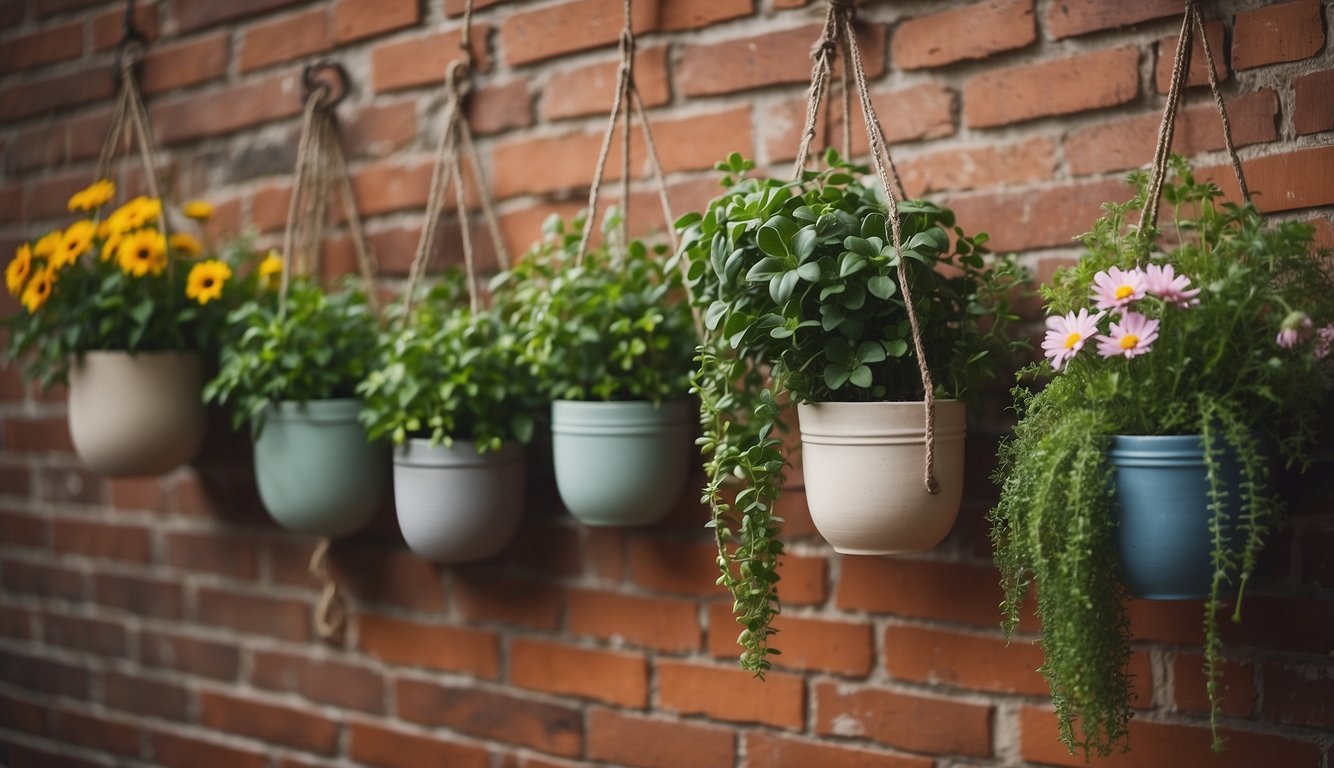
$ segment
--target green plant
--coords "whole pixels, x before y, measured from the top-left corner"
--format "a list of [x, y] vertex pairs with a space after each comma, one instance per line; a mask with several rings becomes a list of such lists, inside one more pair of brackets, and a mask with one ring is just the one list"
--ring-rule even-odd
[[434, 443], [452, 444], [453, 440], [475, 441], [478, 452], [499, 450], [507, 440], [528, 441], [533, 433], [537, 409], [542, 405], [538, 381], [521, 374], [519, 335], [505, 324], [502, 314], [490, 309], [473, 310], [458, 304], [461, 281], [455, 274], [433, 288], [406, 317], [400, 307], [397, 320], [379, 338], [378, 363], [357, 389], [367, 404], [361, 417], [372, 439], [388, 435], [398, 445], [413, 437], [427, 437]]
[[[896, 269], [899, 257], [889, 241], [883, 193], [856, 180], [867, 169], [848, 164], [831, 150], [826, 156], [827, 169], [790, 181], [746, 177], [754, 164], [735, 154], [719, 165], [726, 193], [712, 201], [704, 214], [690, 214], [679, 220], [692, 290], [711, 336], [699, 351], [693, 391], [699, 396], [708, 482], [703, 496], [712, 509], [722, 583], [732, 592], [742, 633], [740, 666], [761, 676], [769, 667], [771, 620], [778, 611], [779, 520], [772, 511], [783, 482], [784, 456], [774, 430], [781, 425], [782, 402], [916, 400], [924, 395]], [[998, 331], [1010, 317], [1005, 295], [1019, 278], [1011, 261], [986, 259], [985, 234], [970, 238], [955, 226], [952, 211], [915, 199], [898, 204], [907, 272], [933, 379], [940, 393], [960, 397], [993, 371], [993, 351], [1005, 346]], [[734, 477], [741, 481], [733, 501], [726, 500], [724, 485]]]
[[228, 317], [227, 335], [221, 349], [219, 373], [204, 387], [205, 401], [232, 405], [234, 427], [249, 422], [256, 437], [262, 431], [265, 412], [275, 402], [352, 397], [375, 357], [378, 323], [361, 288], [351, 283], [329, 294], [312, 278], [293, 278], [289, 284], [285, 308], [280, 308], [278, 297], [271, 291], [235, 309]]
[[697, 341], [688, 304], [684, 301], [676, 258], [665, 258], [665, 247], [649, 248], [636, 239], [625, 246], [616, 241], [620, 216], [612, 210], [603, 224], [605, 247], [591, 249], [578, 265], [577, 252], [585, 221], [581, 215], [567, 227], [555, 214], [544, 223], [544, 235], [514, 268], [498, 276], [492, 287], [507, 297], [502, 311], [521, 334], [523, 357], [533, 375], [543, 382], [549, 398], [576, 400], [648, 400], [657, 403], [686, 395]]
[[[195, 351], [208, 355], [215, 349], [227, 310], [254, 289], [254, 279], [236, 280], [232, 276], [254, 255], [246, 241], [232, 242], [214, 254], [192, 233], [182, 230], [168, 236], [162, 230], [163, 203], [158, 198], [136, 197], [103, 217], [102, 210], [114, 198], [115, 185], [104, 179], [73, 195], [68, 209], [88, 214], [62, 230], [50, 231], [33, 243], [23, 242], [6, 268], [6, 286], [24, 307], [5, 321], [11, 333], [6, 359], [23, 359], [26, 376], [45, 387], [65, 381], [72, 356], [94, 350], [155, 351]], [[212, 207], [198, 201], [187, 204], [186, 210], [202, 221], [212, 214]]]
[[[1220, 205], [1218, 187], [1194, 179], [1183, 159], [1173, 158], [1175, 181], [1164, 185], [1164, 198], [1174, 211], [1168, 237], [1127, 224], [1127, 214], [1144, 207], [1148, 175], [1130, 174], [1138, 194], [1127, 203], [1104, 205], [1105, 214], [1082, 239], [1087, 250], [1076, 265], [1059, 271], [1043, 290], [1049, 313], [1046, 361], [1026, 367], [1020, 375], [1050, 379], [1039, 392], [1021, 385], [1015, 389], [1021, 419], [1012, 438], [1002, 446], [996, 478], [1002, 485], [1001, 498], [990, 517], [1005, 600], [1002, 606], [1006, 633], [1016, 629], [1022, 601], [1035, 584], [1045, 660], [1041, 669], [1050, 686], [1064, 744], [1105, 756], [1126, 738], [1132, 684], [1125, 671], [1131, 640], [1113, 535], [1111, 476], [1106, 451], [1111, 435], [1204, 434], [1210, 481], [1214, 571], [1205, 609], [1205, 668], [1217, 749], [1219, 654], [1218, 616], [1224, 597], [1236, 597], [1235, 621], [1266, 532], [1277, 521], [1282, 505], [1272, 489], [1265, 445], [1274, 446], [1289, 463], [1304, 465], [1322, 395], [1321, 368], [1334, 340], [1334, 288], [1327, 262], [1311, 255], [1312, 227], [1295, 221], [1266, 225], [1253, 206]], [[1229, 503], [1218, 481], [1223, 444], [1236, 454], [1244, 470], [1235, 529], [1244, 544], [1235, 552], [1226, 543], [1224, 516]], [[1102, 311], [1089, 314], [1092, 293]]]

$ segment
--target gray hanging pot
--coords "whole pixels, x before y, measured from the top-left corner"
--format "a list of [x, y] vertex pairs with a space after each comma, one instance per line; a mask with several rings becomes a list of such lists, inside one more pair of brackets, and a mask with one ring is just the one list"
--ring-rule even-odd
[[872, 555], [920, 552], [932, 549], [947, 536], [956, 520], [962, 498], [966, 409], [960, 401], [937, 400], [935, 410], [934, 457], [939, 493], [929, 494], [923, 484], [925, 433], [922, 402], [819, 403], [798, 405], [805, 489], [812, 520], [818, 531], [839, 553]]
[[161, 475], [191, 460], [201, 447], [205, 432], [205, 409], [202, 401], [203, 367], [200, 356], [192, 352], [158, 352], [90, 351], [74, 357], [69, 374], [68, 415], [70, 432], [77, 453], [88, 466], [103, 476]]
[[462, 563], [485, 559], [499, 552], [510, 540], [517, 529], [523, 508], [525, 467], [523, 445], [507, 443], [499, 452], [478, 454], [473, 442], [455, 441], [451, 446], [433, 445], [426, 439], [411, 439], [395, 450], [393, 468], [395, 504], [399, 526], [408, 545], [418, 555], [441, 563]]
[[597, 402], [558, 400], [552, 403], [553, 457], [557, 486], [562, 502], [576, 519], [589, 526], [630, 526], [651, 524], [661, 519], [679, 501], [689, 470], [693, 410], [688, 401], [674, 401], [656, 406], [649, 401]]
[[280, 525], [295, 532], [324, 536], [341, 536], [357, 530], [370, 521], [378, 507], [384, 480], [383, 446], [369, 442], [357, 417], [363, 405], [359, 399], [339, 398], [304, 402], [284, 401], [268, 406], [263, 428], [254, 445], [254, 467], [259, 493], [266, 509]]

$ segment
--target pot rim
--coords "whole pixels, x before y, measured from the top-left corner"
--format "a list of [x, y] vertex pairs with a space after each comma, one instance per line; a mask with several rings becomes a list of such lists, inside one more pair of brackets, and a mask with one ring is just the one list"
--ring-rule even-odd
[[631, 432], [656, 431], [666, 428], [685, 426], [693, 422], [693, 409], [687, 399], [679, 399], [656, 404], [647, 400], [623, 401], [590, 401], [556, 400], [551, 402], [552, 433], [576, 434], [590, 430], [594, 433], [605, 433], [609, 431], [626, 431]]
[[[925, 442], [924, 401], [874, 401], [868, 402], [798, 403], [799, 431], [803, 442], [838, 444], [921, 444]], [[959, 441], [965, 439], [967, 424], [965, 403], [955, 399], [935, 400], [936, 410], [934, 437], [936, 442]]]
[[364, 406], [362, 399], [354, 398], [321, 398], [305, 400], [288, 400], [270, 401], [267, 408], [266, 419], [273, 420], [304, 421], [355, 421]]
[[506, 441], [498, 451], [481, 454], [476, 452], [475, 441], [454, 440], [452, 445], [447, 446], [443, 443], [432, 444], [429, 438], [414, 438], [394, 447], [393, 462], [395, 466], [421, 468], [438, 468], [443, 469], [497, 467], [524, 462], [525, 456], [525, 445], [516, 441]]

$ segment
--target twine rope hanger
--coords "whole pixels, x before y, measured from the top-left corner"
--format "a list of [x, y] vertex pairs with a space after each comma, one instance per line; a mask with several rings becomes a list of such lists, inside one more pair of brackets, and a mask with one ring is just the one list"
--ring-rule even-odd
[[1162, 189], [1165, 181], [1177, 116], [1188, 79], [1194, 34], [1198, 33], [1206, 62], [1208, 84], [1221, 121], [1224, 143], [1243, 201], [1251, 203], [1251, 197], [1232, 135], [1231, 123], [1218, 81], [1212, 47], [1196, 0], [1187, 0], [1173, 65], [1170, 83], [1152, 163], [1152, 173], [1145, 206], [1141, 213], [1139, 231], [1156, 226]]
[[481, 308], [472, 240], [460, 150], [467, 160], [485, 222], [492, 240], [498, 264], [503, 271], [509, 269], [510, 259], [482, 170], [482, 165], [464, 109], [474, 63], [471, 40], [474, 0], [468, 0], [465, 5], [460, 42], [460, 58], [450, 61], [445, 74], [444, 126], [438, 142], [422, 232], [409, 273], [405, 296], [404, 324], [410, 318], [419, 287], [431, 259], [439, 224], [449, 190], [453, 190], [458, 216], [470, 308], [474, 313]]
[[[350, 86], [346, 70], [336, 62], [327, 59], [308, 64], [303, 73], [303, 83], [306, 94], [297, 153], [297, 159], [282, 250], [283, 268], [280, 278], [279, 299], [279, 314], [284, 317], [291, 279], [294, 275], [309, 276], [314, 270], [322, 240], [331, 194], [336, 190], [340, 198], [351, 242], [370, 307], [377, 318], [380, 314], [380, 302], [374, 286], [376, 263], [368, 243], [351, 183], [335, 108], [347, 94]], [[336, 83], [336, 88], [320, 77], [320, 73], [331, 73]]]
[[[805, 124], [793, 172], [794, 178], [801, 179], [816, 135], [816, 124], [833, 66], [833, 60], [841, 42], [845, 75], [850, 68], [867, 133], [869, 148], [878, 177], [885, 191], [888, 234], [897, 257], [896, 272], [909, 321], [912, 342], [924, 391], [925, 447], [923, 485], [929, 494], [939, 494], [939, 485], [934, 473], [935, 411], [934, 387], [926, 359], [920, 324], [909, 284], [905, 261], [902, 257], [902, 235], [895, 189], [900, 197], [906, 197], [901, 179], [890, 155], [884, 130], [871, 99], [860, 48], [855, 31], [855, 0], [829, 0], [824, 31], [812, 50], [813, 65]], [[845, 140], [850, 144], [849, 121], [845, 116]], [[845, 85], [844, 98], [848, 95]]]
[[[590, 187], [587, 218], [581, 236], [575, 260], [575, 267], [582, 266], [596, 219], [598, 201], [617, 121], [623, 116], [622, 146], [621, 211], [620, 230], [622, 241], [628, 247], [629, 239], [631, 133], [632, 113], [637, 116], [644, 136], [645, 148], [666, 225], [666, 231], [672, 253], [677, 253], [679, 246], [674, 229], [675, 218], [672, 211], [664, 173], [644, 102], [634, 77], [634, 59], [636, 44], [633, 28], [632, 0], [623, 0], [624, 23], [619, 38], [619, 60], [616, 89]], [[695, 303], [687, 274], [688, 268], [685, 259], [679, 258], [678, 265], [697, 337], [702, 340], [706, 334], [703, 319]]]

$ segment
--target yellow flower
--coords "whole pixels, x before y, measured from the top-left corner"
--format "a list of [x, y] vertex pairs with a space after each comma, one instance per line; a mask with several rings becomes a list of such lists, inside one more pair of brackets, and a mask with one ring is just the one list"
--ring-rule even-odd
[[266, 290], [274, 290], [278, 287], [283, 268], [283, 263], [277, 251], [271, 249], [268, 254], [260, 263], [257, 268], [260, 283]]
[[59, 270], [73, 264], [86, 252], [91, 248], [98, 227], [90, 220], [81, 220], [73, 223], [65, 231], [58, 246], [50, 257], [50, 264], [53, 269]]
[[124, 237], [117, 249], [117, 257], [120, 268], [126, 273], [139, 278], [150, 273], [154, 276], [160, 275], [167, 266], [166, 242], [161, 233], [154, 230], [140, 230]]
[[59, 230], [55, 230], [48, 233], [39, 239], [33, 248], [34, 254], [43, 257], [50, 258], [60, 246], [64, 238], [64, 233]]
[[95, 182], [86, 188], [75, 193], [68, 201], [68, 211], [89, 211], [99, 208], [112, 199], [115, 193], [115, 186], [113, 182], [103, 179]]
[[169, 242], [172, 250], [180, 252], [191, 258], [199, 256], [203, 252], [203, 247], [199, 240], [189, 233], [181, 232], [171, 234]]
[[187, 297], [196, 300], [199, 304], [204, 305], [210, 301], [221, 297], [224, 285], [232, 275], [232, 271], [226, 263], [218, 260], [207, 260], [195, 264], [188, 275], [186, 290]]
[[55, 269], [50, 266], [44, 269], [37, 270], [23, 292], [22, 301], [29, 313], [33, 314], [44, 305], [51, 295], [55, 279]]
[[11, 294], [16, 297], [20, 296], [27, 281], [32, 272], [32, 248], [25, 242], [18, 248], [14, 258], [7, 267], [5, 275], [7, 288]]
[[138, 196], [123, 205], [108, 218], [109, 227], [117, 228], [123, 231], [132, 230], [154, 221], [160, 216], [162, 209], [160, 199]]
[[182, 211], [186, 217], [198, 221], [206, 221], [212, 218], [215, 213], [215, 207], [213, 204], [203, 200], [193, 200], [185, 203], [182, 207]]

